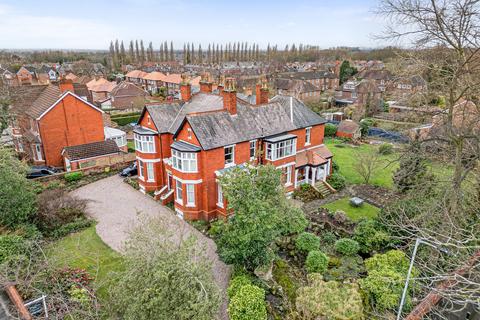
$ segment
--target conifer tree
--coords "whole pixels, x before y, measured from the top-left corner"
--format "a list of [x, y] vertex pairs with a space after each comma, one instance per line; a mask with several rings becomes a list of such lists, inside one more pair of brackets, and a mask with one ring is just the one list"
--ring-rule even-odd
[[129, 54], [130, 62], [135, 62], [136, 59], [135, 58], [134, 45], [133, 40], [130, 40], [129, 49]]
[[171, 41], [170, 44], [170, 61], [174, 62], [173, 61], [175, 60], [174, 51], [173, 45], [173, 41]]
[[142, 65], [145, 61], [145, 51], [143, 41], [142, 39], [140, 42], [140, 60], [142, 63]]
[[123, 40], [122, 39], [120, 46], [120, 56], [121, 64], [124, 64], [126, 61], [126, 54]]
[[137, 64], [139, 62], [141, 62], [139, 47], [138, 40], [135, 40], [135, 46], [136, 60]]

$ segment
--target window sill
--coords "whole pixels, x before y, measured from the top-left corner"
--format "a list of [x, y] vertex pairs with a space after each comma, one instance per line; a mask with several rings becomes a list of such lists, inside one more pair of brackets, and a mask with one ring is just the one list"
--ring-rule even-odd
[[175, 199], [175, 202], [178, 203], [178, 204], [183, 206], [183, 201], [181, 200]]
[[186, 206], [187, 207], [191, 207], [189, 208], [196, 207], [196, 205], [191, 203], [187, 203]]
[[144, 182], [145, 182], [145, 181], [144, 177], [140, 176], [138, 176], [138, 179]]
[[293, 185], [292, 183], [287, 183], [283, 186], [288, 187], [289, 187]]
[[305, 143], [305, 146], [310, 146], [312, 144], [310, 143]]
[[224, 205], [220, 203], [217, 203], [217, 205], [218, 207], [223, 209], [224, 207]]
[[236, 165], [235, 163], [227, 163], [229, 164], [225, 164], [224, 168], [227, 168], [232, 167]]
[[146, 183], [147, 182], [155, 182], [155, 180], [153, 179], [147, 179]]

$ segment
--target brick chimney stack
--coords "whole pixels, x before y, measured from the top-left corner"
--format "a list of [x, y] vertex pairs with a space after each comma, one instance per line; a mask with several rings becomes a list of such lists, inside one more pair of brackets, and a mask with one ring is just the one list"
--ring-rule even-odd
[[221, 75], [219, 79], [219, 82], [217, 86], [218, 91], [220, 96], [224, 95], [223, 94], [224, 87], [225, 83], [225, 76]]
[[224, 110], [227, 110], [230, 114], [235, 115], [236, 115], [237, 111], [237, 105], [236, 86], [235, 79], [233, 78], [227, 78], [225, 81], [225, 87], [223, 91], [223, 100]]
[[59, 87], [62, 93], [68, 91], [74, 93], [73, 81], [70, 79], [64, 79], [64, 78], [59, 81]]
[[191, 86], [187, 79], [187, 76], [184, 74], [182, 74], [182, 80], [180, 86], [181, 100], [185, 102], [189, 101], [191, 98]]
[[210, 80], [210, 76], [208, 73], [204, 73], [201, 77], [200, 84], [200, 92], [207, 93], [211, 93], [213, 84]]
[[266, 79], [262, 77], [260, 80], [260, 82], [256, 84], [256, 105], [264, 104], [268, 103], [269, 97], [269, 93]]

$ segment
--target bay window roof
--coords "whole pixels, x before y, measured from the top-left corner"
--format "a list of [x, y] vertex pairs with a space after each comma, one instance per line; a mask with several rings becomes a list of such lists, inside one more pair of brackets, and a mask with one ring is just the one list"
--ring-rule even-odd
[[138, 126], [136, 127], [135, 127], [133, 131], [138, 134], [143, 135], [153, 135], [158, 133], [155, 131], [144, 127]]
[[183, 152], [197, 152], [201, 151], [201, 148], [192, 144], [181, 141], [175, 141], [171, 146], [172, 149]]
[[289, 140], [297, 138], [297, 136], [292, 134], [288, 134], [281, 134], [268, 137], [263, 140], [270, 143], [275, 143], [287, 140]]

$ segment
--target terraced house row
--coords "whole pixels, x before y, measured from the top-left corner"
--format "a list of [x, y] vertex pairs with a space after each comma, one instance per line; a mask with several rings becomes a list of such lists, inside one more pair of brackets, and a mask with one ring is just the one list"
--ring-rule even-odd
[[286, 193], [290, 193], [304, 183], [315, 185], [324, 183], [331, 170], [332, 154], [323, 143], [325, 120], [312, 111], [300, 101], [290, 96], [278, 95], [269, 100], [268, 89], [262, 83], [256, 86], [255, 104], [251, 104], [237, 97], [234, 78], [229, 78], [213, 92], [213, 84], [205, 79], [200, 82], [200, 92], [192, 95], [191, 87], [185, 80], [180, 87], [182, 101], [178, 103], [145, 106], [134, 132], [139, 173], [139, 184], [141, 192], [153, 192], [156, 198], [164, 203], [173, 202], [177, 213], [182, 218], [192, 220], [201, 219], [208, 220], [227, 215], [227, 206], [218, 178], [234, 167], [243, 167], [247, 165], [270, 164], [283, 171], [283, 180]]

